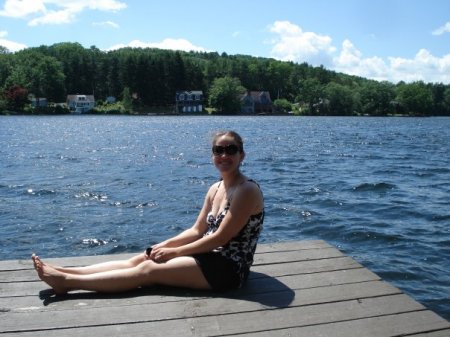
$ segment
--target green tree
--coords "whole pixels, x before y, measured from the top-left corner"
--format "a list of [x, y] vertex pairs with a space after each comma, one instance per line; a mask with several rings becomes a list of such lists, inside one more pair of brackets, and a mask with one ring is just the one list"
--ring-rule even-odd
[[328, 101], [328, 110], [329, 114], [334, 115], [353, 115], [355, 105], [354, 94], [350, 88], [335, 82], [330, 82], [325, 89], [325, 96]]
[[286, 62], [276, 61], [270, 61], [267, 71], [269, 78], [268, 82], [265, 86], [264, 90], [270, 91], [271, 95], [277, 99], [283, 98], [287, 98], [290, 93], [288, 89], [289, 82], [288, 81], [291, 75], [292, 71], [292, 64]]
[[9, 54], [10, 52], [7, 48], [1, 45], [0, 46], [0, 54]]
[[450, 114], [450, 86], [446, 88], [444, 92], [444, 98], [443, 98], [446, 109], [445, 114]]
[[427, 85], [430, 89], [432, 93], [433, 105], [433, 109], [432, 114], [435, 115], [443, 115], [447, 114], [449, 105], [445, 103], [445, 95], [446, 87], [445, 85], [441, 83], [436, 83], [438, 84], [429, 84]]
[[7, 110], [7, 103], [0, 95], [0, 114], [6, 112]]
[[273, 103], [277, 112], [281, 112], [286, 113], [292, 110], [292, 105], [288, 100], [283, 98], [284, 99], [276, 99]]
[[389, 114], [393, 112], [393, 107], [391, 103], [395, 96], [395, 87], [391, 83], [385, 82], [368, 81], [363, 83], [360, 90], [361, 110], [362, 114], [375, 115], [380, 116]]
[[225, 77], [215, 79], [210, 90], [209, 97], [209, 105], [214, 108], [215, 108], [218, 113], [235, 114], [240, 111], [240, 100], [241, 96], [245, 93], [246, 89], [242, 86], [239, 79], [227, 76]]
[[4, 53], [6, 54], [0, 53], [0, 89], [4, 89], [4, 86], [6, 82], [6, 79], [9, 77], [12, 70], [12, 64], [14, 56], [10, 54]]
[[407, 84], [400, 84], [397, 88], [397, 94], [396, 99], [399, 103], [404, 111], [411, 115], [430, 115], [433, 107], [433, 98], [432, 93], [429, 87], [422, 81], [420, 81]]
[[245, 55], [231, 55], [214, 53], [173, 51], [149, 48], [123, 48], [105, 53], [94, 46], [86, 48], [77, 43], [59, 43], [53, 45], [26, 49], [12, 54], [0, 46], [0, 92], [15, 85], [25, 88], [33, 95], [46, 97], [54, 101], [63, 101], [66, 94], [94, 94], [97, 100], [103, 100], [108, 96], [121, 97], [125, 87], [129, 87], [130, 93], [138, 93], [136, 102], [143, 106], [166, 106], [174, 104], [174, 95], [176, 90], [202, 90], [207, 100], [212, 93], [211, 102], [218, 105], [221, 112], [239, 111], [237, 103], [220, 101], [226, 90], [220, 89], [220, 96], [214, 86], [215, 80], [223, 78], [238, 79], [242, 87], [252, 90], [269, 91], [273, 99], [286, 99], [290, 102], [298, 102], [309, 114], [351, 114], [355, 112], [374, 115], [385, 115], [390, 113], [394, 107], [399, 111], [405, 111], [414, 114], [441, 115], [450, 114], [450, 110], [446, 95], [449, 85], [428, 83], [394, 84], [374, 81], [328, 70], [322, 66], [314, 67], [306, 63], [298, 64]]
[[94, 46], [91, 46], [88, 52], [88, 55], [90, 67], [93, 72], [91, 79], [92, 86], [92, 90], [87, 93], [94, 93], [96, 98], [105, 99], [109, 94], [107, 88], [105, 84], [107, 82], [108, 66], [107, 60], [106, 53], [100, 50]]
[[165, 65], [166, 75], [165, 77], [168, 97], [166, 98], [169, 100], [173, 98], [176, 91], [182, 90], [186, 90], [186, 83], [187, 83], [185, 67], [184, 62], [179, 51], [178, 51], [173, 54], [165, 59]]
[[299, 93], [296, 99], [297, 102], [301, 102], [305, 104], [309, 108], [307, 114], [313, 114], [320, 113], [320, 105], [324, 98], [324, 87], [317, 78], [309, 78], [299, 83]]
[[107, 68], [106, 83], [107, 88], [106, 89], [107, 95], [110, 96], [119, 97], [123, 89], [122, 83], [120, 82], [119, 75], [119, 58], [114, 54], [108, 54], [108, 61], [105, 67]]
[[18, 52], [15, 56], [15, 61], [10, 73], [5, 82], [7, 87], [20, 86], [26, 89], [37, 97], [46, 97], [50, 100], [55, 101], [62, 101], [64, 98], [64, 80], [65, 78], [61, 64], [56, 58], [45, 55], [37, 49], [32, 48]]
[[56, 44], [49, 48], [47, 52], [52, 56], [56, 57], [62, 64], [65, 77], [64, 87], [67, 94], [90, 94], [94, 93], [95, 87], [96, 66], [95, 65], [96, 59], [92, 55], [92, 50], [86, 49], [79, 43], [69, 43], [65, 42]]
[[133, 99], [129, 87], [125, 87], [122, 94], [122, 102], [123, 106], [126, 111], [126, 112], [131, 113], [133, 109]]

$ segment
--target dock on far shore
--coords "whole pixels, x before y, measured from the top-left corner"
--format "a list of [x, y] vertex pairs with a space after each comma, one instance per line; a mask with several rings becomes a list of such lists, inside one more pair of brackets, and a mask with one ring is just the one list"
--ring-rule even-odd
[[[301, 336], [314, 337], [319, 336], [342, 337], [383, 336], [450, 337], [450, 322], [428, 309], [323, 240], [276, 243], [259, 245], [247, 285], [241, 289], [224, 293], [216, 293], [164, 287], [146, 288], [120, 294], [101, 294], [82, 291], [72, 292], [64, 296], [55, 296], [45, 283], [39, 280], [30, 260], [16, 260], [0, 261], [0, 337], [7, 336], [109, 336]], [[50, 263], [67, 266], [85, 265], [115, 259], [126, 258], [134, 254], [111, 255], [45, 259]]]

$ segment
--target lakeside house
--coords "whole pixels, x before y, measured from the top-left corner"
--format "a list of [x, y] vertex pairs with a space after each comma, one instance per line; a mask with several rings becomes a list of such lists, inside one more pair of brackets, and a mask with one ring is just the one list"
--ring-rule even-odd
[[176, 97], [175, 101], [176, 101], [175, 111], [178, 113], [197, 113], [203, 111], [203, 91], [199, 90], [193, 91], [176, 91]]
[[249, 91], [241, 97], [241, 113], [246, 114], [269, 114], [273, 113], [274, 108], [273, 103], [270, 97], [270, 93], [267, 91]]
[[94, 108], [95, 106], [95, 102], [94, 95], [81, 95], [77, 94], [75, 95], [68, 95], [67, 98], [66, 102], [69, 109], [72, 114], [82, 114], [88, 112]]
[[47, 98], [38, 97], [34, 97], [30, 99], [31, 105], [34, 108], [41, 107], [45, 108], [48, 107], [48, 102]]

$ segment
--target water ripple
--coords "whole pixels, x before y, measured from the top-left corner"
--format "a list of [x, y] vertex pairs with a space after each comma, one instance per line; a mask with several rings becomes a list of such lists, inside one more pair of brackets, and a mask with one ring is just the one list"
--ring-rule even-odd
[[449, 284], [450, 254], [450, 156], [450, 118], [375, 118], [215, 117], [47, 116], [0, 116], [0, 205], [0, 259], [26, 259], [32, 251], [48, 257], [105, 254], [142, 251], [146, 247], [178, 233], [193, 224], [202, 206], [207, 187], [217, 179], [217, 173], [212, 164], [209, 144], [213, 130], [230, 128], [240, 132], [245, 141], [246, 157], [241, 170], [259, 182], [264, 192], [267, 216], [261, 242], [313, 239], [324, 239], [445, 317], [450, 320]]
[[357, 192], [383, 192], [397, 188], [395, 184], [385, 183], [386, 182], [381, 182], [379, 183], [363, 183], [353, 187], [353, 190]]

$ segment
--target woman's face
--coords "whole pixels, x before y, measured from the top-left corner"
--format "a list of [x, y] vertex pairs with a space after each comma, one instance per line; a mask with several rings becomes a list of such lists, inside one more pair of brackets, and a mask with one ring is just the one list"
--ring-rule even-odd
[[234, 138], [228, 135], [223, 135], [216, 139], [213, 145], [213, 161], [217, 169], [222, 173], [232, 172], [239, 169], [239, 166], [246, 155], [238, 149], [240, 148]]

